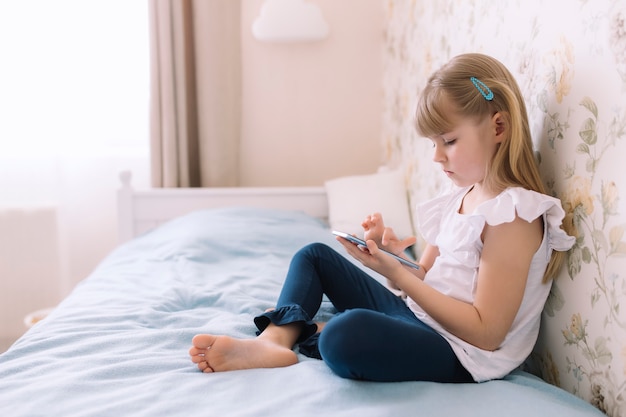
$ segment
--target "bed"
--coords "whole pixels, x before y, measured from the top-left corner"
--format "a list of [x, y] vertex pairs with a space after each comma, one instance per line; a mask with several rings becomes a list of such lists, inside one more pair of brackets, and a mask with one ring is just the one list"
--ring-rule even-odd
[[[133, 190], [128, 172], [123, 174], [119, 195], [121, 244], [46, 317], [34, 326], [0, 357], [0, 415], [13, 417], [54, 416], [257, 416], [264, 415], [311, 416], [377, 416], [408, 415], [441, 416], [590, 416], [603, 415], [586, 402], [519, 369], [503, 379], [479, 384], [444, 384], [420, 382], [378, 383], [348, 380], [337, 377], [320, 361], [299, 354], [299, 364], [290, 367], [203, 374], [190, 361], [187, 353], [193, 335], [207, 331], [239, 337], [254, 337], [253, 316], [274, 305], [292, 253], [309, 242], [320, 241], [342, 250], [330, 232], [329, 218], [339, 221], [329, 198], [342, 187], [167, 190]], [[333, 315], [333, 307], [325, 301], [317, 319], [326, 320]]]

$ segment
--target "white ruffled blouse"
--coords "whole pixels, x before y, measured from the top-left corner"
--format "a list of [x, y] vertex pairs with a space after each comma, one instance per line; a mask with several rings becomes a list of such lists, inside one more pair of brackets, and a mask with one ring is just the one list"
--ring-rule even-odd
[[418, 229], [428, 243], [438, 246], [440, 255], [426, 275], [424, 281], [442, 293], [469, 303], [473, 302], [477, 285], [479, 263], [483, 246], [481, 235], [486, 223], [493, 226], [513, 221], [516, 215], [530, 223], [543, 215], [544, 229], [542, 244], [533, 257], [522, 303], [510, 330], [501, 346], [496, 351], [486, 351], [468, 343], [448, 332], [434, 320], [411, 299], [407, 297], [407, 304], [420, 320], [431, 326], [447, 339], [460, 361], [477, 382], [503, 377], [520, 365], [531, 352], [538, 336], [541, 313], [550, 290], [551, 283], [542, 284], [542, 279], [551, 256], [552, 250], [565, 251], [573, 246], [575, 239], [564, 232], [560, 227], [565, 214], [558, 199], [536, 192], [517, 187], [507, 189], [493, 199], [483, 202], [470, 214], [459, 214], [462, 201], [469, 188], [462, 188], [417, 206]]

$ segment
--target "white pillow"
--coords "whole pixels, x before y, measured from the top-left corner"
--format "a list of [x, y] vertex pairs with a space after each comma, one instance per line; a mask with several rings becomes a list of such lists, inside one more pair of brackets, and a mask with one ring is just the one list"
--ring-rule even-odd
[[363, 231], [361, 224], [367, 215], [377, 212], [381, 213], [386, 226], [392, 228], [400, 239], [415, 235], [412, 225], [410, 208], [403, 174], [401, 170], [394, 170], [368, 175], [350, 176], [333, 179], [325, 182], [329, 206], [329, 221], [331, 229], [341, 231], [363, 237]]

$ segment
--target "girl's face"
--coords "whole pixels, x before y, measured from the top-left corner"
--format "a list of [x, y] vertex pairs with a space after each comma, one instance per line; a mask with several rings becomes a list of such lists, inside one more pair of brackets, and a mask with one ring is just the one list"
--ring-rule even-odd
[[498, 127], [499, 113], [491, 117], [486, 117], [478, 121], [467, 118], [459, 118], [452, 130], [431, 138], [434, 146], [433, 160], [441, 165], [444, 172], [457, 186], [462, 187], [482, 184], [486, 174], [486, 169], [492, 158], [501, 140], [502, 134]]

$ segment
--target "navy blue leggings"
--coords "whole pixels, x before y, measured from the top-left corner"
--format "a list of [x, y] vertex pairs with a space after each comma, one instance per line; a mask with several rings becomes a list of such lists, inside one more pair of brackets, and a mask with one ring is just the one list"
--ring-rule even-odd
[[[270, 323], [281, 325], [298, 322], [303, 323], [303, 330], [297, 343], [307, 347], [308, 356], [321, 357], [336, 374], [346, 378], [375, 381], [408, 381], [473, 382], [471, 376], [458, 360], [447, 341], [437, 332], [419, 320], [402, 300], [373, 278], [331, 248], [321, 243], [316, 243], [304, 247], [294, 255], [275, 310], [256, 317], [254, 321], [261, 333]], [[324, 293], [339, 312], [329, 320], [321, 333], [316, 334], [316, 326], [312, 319], [320, 307]]]

